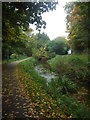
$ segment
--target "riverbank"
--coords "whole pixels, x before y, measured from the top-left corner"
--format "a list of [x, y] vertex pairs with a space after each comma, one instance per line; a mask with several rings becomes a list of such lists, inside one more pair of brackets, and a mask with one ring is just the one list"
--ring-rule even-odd
[[[57, 80], [53, 79], [49, 83], [47, 88], [47, 84], [46, 79], [39, 75], [37, 71], [35, 71], [35, 66], [37, 65], [37, 61], [33, 58], [31, 59], [21, 63], [17, 66], [17, 74], [20, 80], [23, 85], [24, 88], [27, 92], [32, 98], [32, 100], [34, 103], [37, 102], [39, 103], [37, 109], [45, 112], [42, 112], [42, 116], [52, 117], [56, 118], [57, 117], [61, 117], [58, 115], [64, 116], [61, 118], [67, 118], [65, 117], [72, 118], [89, 118], [89, 114], [87, 105], [85, 105], [84, 101], [83, 103], [78, 100], [75, 100], [73, 96], [77, 91], [78, 85], [74, 83], [74, 82], [69, 79], [68, 80], [65, 76], [58, 79]], [[48, 104], [48, 109], [47, 106], [47, 102]], [[47, 113], [47, 110], [50, 111]], [[60, 114], [62, 111], [62, 115]], [[42, 100], [43, 102], [43, 103], [41, 102]], [[54, 107], [49, 107], [52, 106]], [[44, 103], [45, 101], [45, 105]], [[46, 107], [47, 109], [46, 111]], [[87, 111], [84, 111], [85, 110]], [[83, 113], [85, 114], [82, 114]]]
[[68, 116], [62, 111], [60, 109], [60, 105], [56, 100], [52, 99], [52, 95], [47, 93], [48, 89], [47, 88], [46, 79], [42, 77], [39, 75], [38, 74], [35, 70], [34, 67], [36, 64], [36, 60], [32, 58], [31, 59], [25, 62], [20, 63], [17, 67], [17, 76], [21, 83], [22, 85], [23, 83], [23, 87], [27, 92], [27, 93], [30, 97], [31, 99], [32, 97], [33, 107], [32, 109], [34, 114], [36, 114], [35, 112], [36, 110], [38, 114], [39, 113], [38, 117], [41, 118], [66, 118], [68, 117], [69, 119], [70, 115]]

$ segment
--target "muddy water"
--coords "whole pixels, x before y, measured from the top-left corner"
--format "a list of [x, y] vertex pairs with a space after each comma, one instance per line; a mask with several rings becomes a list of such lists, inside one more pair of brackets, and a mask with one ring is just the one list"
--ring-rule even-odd
[[35, 66], [35, 70], [37, 71], [40, 76], [44, 77], [47, 81], [47, 86], [49, 82], [51, 82], [52, 79], [56, 79], [57, 77], [57, 75], [53, 72], [49, 72], [44, 69], [46, 68], [44, 68], [39, 65], [37, 66]]

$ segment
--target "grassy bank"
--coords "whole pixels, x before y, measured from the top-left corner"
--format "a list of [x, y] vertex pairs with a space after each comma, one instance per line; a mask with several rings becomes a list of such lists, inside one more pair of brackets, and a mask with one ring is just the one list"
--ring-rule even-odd
[[81, 60], [84, 65], [87, 65], [88, 61], [88, 55], [86, 54], [87, 55], [81, 54], [82, 55], [79, 54], [75, 55], [77, 54], [74, 54], [70, 55], [56, 55], [56, 57], [49, 60], [49, 61], [53, 66], [55, 62], [56, 63], [59, 61], [57, 60], [61, 60], [65, 63], [74, 62], [74, 61], [72, 60], [77, 60], [75, 62], [79, 62], [78, 63], [79, 66], [81, 64], [79, 60]]
[[89, 76], [90, 72], [88, 71], [88, 67], [90, 63], [88, 61], [88, 56], [86, 55], [64, 55], [62, 56], [58, 55], [54, 58], [53, 58], [47, 62], [50, 64], [52, 71], [54, 71], [60, 75], [64, 76], [62, 75], [64, 75], [76, 82], [80, 82], [79, 83], [81, 82], [85, 84], [88, 84], [89, 80]]
[[[88, 60], [88, 55], [83, 55], [85, 54], [79, 55], [81, 54], [76, 55], [72, 54], [74, 55], [66, 55], [62, 56], [58, 55], [54, 58], [53, 58], [47, 62], [50, 64], [52, 71], [55, 71], [57, 73], [59, 77], [63, 79], [64, 77], [63, 84], [65, 87], [66, 85], [67, 90], [71, 88], [72, 93], [76, 88], [78, 93], [77, 99], [78, 97], [79, 99], [79, 100], [83, 101], [84, 98], [84, 100], [86, 99], [87, 102], [89, 98], [88, 92], [89, 88], [88, 90], [88, 85], [90, 81], [89, 80], [90, 73], [89, 69], [88, 69], [90, 65], [88, 64], [90, 64]], [[85, 97], [84, 96], [85, 94]], [[83, 98], [82, 97], [83, 95]]]
[[[34, 69], [35, 64], [36, 66], [37, 61], [35, 59], [31, 58], [30, 60], [25, 61], [21, 63], [17, 66], [17, 75], [20, 81], [24, 88], [32, 99], [33, 107], [32, 106], [33, 112], [35, 112], [35, 110], [38, 114], [39, 118], [47, 117], [48, 118], [63, 118], [61, 117], [66, 118], [67, 116], [68, 115], [64, 115], [66, 114], [60, 110], [60, 107], [58, 103], [57, 105], [57, 101], [52, 99], [52, 98], [49, 93], [48, 95], [46, 91], [47, 91], [46, 81], [43, 77], [39, 76], [35, 70]], [[68, 118], [70, 116], [69, 114]], [[33, 113], [35, 114], [37, 113], [35, 113]]]
[[[38, 75], [38, 73], [34, 70], [34, 66], [38, 63], [37, 62], [34, 58], [30, 58], [32, 59], [25, 61], [21, 63], [17, 66], [17, 74], [20, 81], [23, 85], [24, 88], [32, 99], [33, 104], [34, 102], [34, 106], [33, 110], [38, 112], [38, 115], [43, 117], [54, 118], [59, 118], [57, 117], [66, 118], [90, 118], [88, 108], [85, 104], [80, 102], [80, 101], [74, 99], [73, 96], [73, 95], [76, 91], [77, 93], [78, 85], [68, 77], [66, 75], [68, 74], [64, 73], [65, 75], [62, 74], [60, 75], [57, 73], [59, 76], [59, 78], [55, 80], [53, 78], [51, 82], [47, 87], [46, 82], [46, 80], [42, 77]], [[62, 56], [56, 56], [56, 58], [54, 58], [48, 61], [52, 68], [52, 70], [56, 72], [56, 65], [61, 57]], [[67, 65], [69, 60], [70, 59], [66, 57], [69, 57], [69, 56], [64, 56], [63, 55], [62, 60], [63, 62], [65, 59], [65, 57], [67, 58], [67, 62], [66, 63]], [[87, 61], [86, 57], [83, 61], [84, 62], [84, 66], [86, 66], [87, 62]], [[76, 57], [75, 58], [76, 60]]]

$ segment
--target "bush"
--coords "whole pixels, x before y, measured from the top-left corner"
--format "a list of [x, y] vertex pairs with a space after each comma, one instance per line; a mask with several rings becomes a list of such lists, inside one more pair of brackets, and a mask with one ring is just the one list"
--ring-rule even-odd
[[79, 65], [79, 66], [84, 64], [84, 63], [80, 58], [76, 57], [74, 58], [72, 58], [69, 62], [69, 64], [75, 65]]
[[[71, 99], [70, 94], [66, 94], [68, 93], [72, 93], [76, 91], [77, 89], [77, 84], [71, 81], [70, 79], [66, 78], [66, 76], [62, 76], [60, 77], [59, 75], [59, 79], [52, 79], [52, 80], [48, 85], [47, 87], [46, 81], [43, 77], [39, 76], [37, 72], [34, 69], [34, 65], [36, 64], [36, 60], [32, 58], [31, 59], [20, 63], [19, 65], [21, 69], [22, 69], [24, 74], [23, 75], [26, 73], [30, 78], [25, 77], [25, 81], [23, 78], [22, 81], [24, 85], [28, 91], [28, 92], [30, 95], [34, 92], [35, 92], [34, 96], [32, 98], [35, 103], [36, 103], [37, 100], [39, 100], [39, 107], [41, 102], [42, 102], [42, 105], [44, 105], [44, 103], [46, 103], [41, 100], [49, 99], [50, 106], [51, 104], [52, 106], [53, 102], [54, 101], [50, 101], [49, 97], [53, 98], [51, 99], [54, 100], [55, 100], [55, 104], [54, 109], [56, 105], [57, 106], [58, 106], [58, 109], [64, 113], [65, 111], [65, 115], [69, 116], [70, 119], [70, 117], [73, 118], [89, 118], [90, 116], [88, 109], [88, 107], [87, 106], [83, 104], [83, 105], [78, 102], [72, 98]], [[45, 96], [43, 99], [42, 95], [46, 95]], [[46, 105], [44, 106], [42, 107], [44, 108], [46, 106], [47, 108], [47, 105]], [[42, 94], [42, 92], [44, 89], [45, 91]], [[70, 96], [68, 97], [67, 95], [68, 95]], [[65, 63], [64, 66], [65, 68]], [[59, 107], [60, 106], [60, 109]], [[53, 108], [52, 109], [53, 111]], [[50, 110], [51, 112], [51, 109]], [[47, 111], [46, 112], [47, 114]], [[59, 113], [60, 115], [60, 112]]]
[[51, 52], [50, 51], [49, 56], [50, 59], [55, 57], [56, 56], [55, 52]]
[[83, 105], [76, 101], [72, 98], [70, 97], [65, 96], [67, 95], [62, 95], [60, 98], [60, 104], [62, 111], [65, 111], [67, 115], [71, 115], [72, 118], [78, 118], [89, 119], [90, 117], [89, 111], [87, 106], [83, 104]]
[[22, 62], [19, 64], [21, 68], [25, 73], [29, 74], [32, 78], [32, 81], [33, 79], [35, 83], [36, 82], [38, 84], [43, 86], [44, 89], [46, 86], [46, 79], [42, 77], [39, 75], [38, 74], [35, 70], [34, 67], [37, 63], [37, 60], [32, 57], [32, 58], [26, 61]]
[[66, 75], [68, 79], [69, 78], [73, 80], [73, 81], [82, 82], [86, 82], [86, 84], [88, 83], [89, 79], [90, 72], [88, 70], [89, 62], [87, 62], [87, 56], [83, 55], [73, 55], [69, 56], [65, 55], [66, 56], [57, 56], [54, 58], [50, 60], [49, 61], [48, 63], [50, 64], [53, 71], [54, 71], [60, 76]]
[[32, 51], [32, 55], [35, 59], [39, 59], [41, 55], [41, 52], [37, 49], [33, 49]]
[[33, 49], [32, 54], [33, 57], [38, 60], [43, 57], [47, 59], [48, 57], [46, 50], [44, 48], [40, 48], [40, 50], [38, 49]]
[[19, 57], [17, 56], [19, 55], [14, 53], [10, 55], [10, 58], [13, 59]]
[[52, 97], [56, 99], [61, 97], [61, 95], [70, 93], [71, 94], [76, 92], [78, 87], [77, 88], [77, 84], [73, 82], [64, 76], [64, 77], [59, 78], [55, 79], [52, 79], [50, 83], [48, 83], [47, 92], [48, 94], [52, 95]]
[[59, 98], [60, 96], [60, 91], [58, 91], [58, 83], [57, 79], [52, 79], [51, 82], [48, 83], [47, 92], [49, 94], [54, 98]]
[[80, 82], [81, 81], [82, 82], [86, 82], [87, 84], [88, 80], [88, 75], [89, 71], [88, 73], [88, 68], [84, 66], [78, 66], [80, 67], [69, 65], [68, 68], [68, 70], [66, 74], [68, 78], [69, 77], [71, 79], [76, 81], [76, 80]]
[[61, 75], [59, 76], [64, 75], [67, 73], [68, 69], [68, 67], [63, 61], [59, 60], [56, 64], [55, 67], [56, 73], [58, 73], [58, 75]]
[[69, 79], [64, 76], [58, 79], [58, 80], [60, 87], [59, 85], [59, 89], [60, 93], [65, 94], [69, 92], [72, 93], [76, 92], [77, 88], [77, 87], [76, 83], [73, 82]]

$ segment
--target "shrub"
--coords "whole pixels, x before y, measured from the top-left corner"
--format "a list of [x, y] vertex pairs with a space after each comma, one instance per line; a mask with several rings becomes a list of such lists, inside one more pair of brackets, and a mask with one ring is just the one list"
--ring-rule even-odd
[[40, 51], [37, 49], [33, 49], [32, 51], [32, 55], [35, 59], [39, 59], [41, 55]]
[[50, 51], [49, 56], [50, 59], [55, 57], [56, 56], [55, 52], [51, 52]]
[[35, 70], [34, 67], [37, 63], [37, 60], [32, 57], [32, 58], [26, 61], [22, 62], [19, 64], [21, 68], [25, 73], [29, 74], [32, 78], [33, 81], [34, 79], [34, 82], [38, 83], [38, 84], [43, 86], [44, 89], [46, 86], [46, 79], [42, 77], [39, 75], [38, 74]]
[[65, 111], [67, 115], [71, 115], [72, 118], [84, 118], [82, 119], [86, 118], [86, 119], [90, 118], [90, 116], [89, 111], [87, 106], [83, 104], [83, 105], [76, 101], [72, 98], [65, 95], [62, 95], [60, 98], [60, 106], [62, 107], [59, 107], [63, 110], [61, 111]]
[[44, 48], [40, 48], [40, 50], [38, 49], [33, 49], [32, 52], [32, 56], [36, 59], [38, 60], [43, 57], [44, 58], [48, 59], [48, 56], [46, 50]]
[[65, 94], [69, 92], [72, 93], [76, 92], [77, 88], [77, 87], [76, 83], [73, 82], [69, 79], [64, 76], [58, 79], [59, 85], [60, 85], [58, 89], [59, 89], [60, 93]]
[[[29, 94], [32, 94], [32, 90], [33, 91], [36, 93], [34, 97], [32, 97], [33, 101], [35, 101], [35, 102], [40, 99], [39, 103], [39, 107], [41, 102], [42, 101], [42, 106], [44, 103], [41, 98], [39, 97], [46, 94], [46, 90], [48, 94], [47, 94], [48, 96], [45, 96], [44, 100], [45, 99], [50, 97], [47, 97], [50, 96], [51, 98], [55, 98], [56, 102], [55, 100], [55, 106], [61, 106], [57, 108], [61, 110], [59, 111], [65, 112], [66, 113], [64, 114], [72, 118], [89, 118], [90, 116], [88, 109], [88, 107], [87, 106], [83, 104], [83, 105], [76, 101], [72, 98], [71, 99], [70, 94], [69, 94], [69, 98], [66, 93], [71, 93], [75, 92], [77, 89], [77, 84], [76, 84], [69, 79], [64, 75], [65, 76], [59, 76], [59, 79], [52, 79], [52, 80], [48, 85], [47, 87], [46, 82], [46, 80], [40, 76], [38, 74], [34, 69], [34, 65], [36, 64], [36, 60], [32, 58], [31, 59], [23, 62], [19, 64], [21, 67], [22, 70], [23, 68], [23, 73], [28, 73], [26, 74], [30, 76], [30, 79], [28, 79], [25, 77], [27, 80], [23, 80], [27, 85], [27, 89], [29, 92]], [[50, 105], [52, 102], [53, 104], [53, 102], [49, 100]], [[41, 93], [39, 93], [40, 92], [39, 89], [41, 89], [42, 87]], [[44, 90], [45, 90], [43, 94], [42, 91]], [[63, 66], [65, 67], [65, 63]], [[32, 81], [31, 82], [31, 83], [28, 82]], [[38, 95], [37, 94], [38, 92]], [[40, 109], [39, 110], [40, 112]], [[51, 109], [50, 110], [51, 112]]]
[[[87, 60], [86, 57], [81, 56], [77, 55], [79, 56], [75, 55], [70, 56], [72, 57], [66, 56], [58, 56], [48, 61], [50, 62], [48, 62], [51, 66], [51, 67], [53, 70], [54, 71], [60, 76], [66, 75], [68, 79], [69, 78], [72, 79], [74, 81], [86, 82], [86, 84], [89, 80], [88, 81], [89, 77], [89, 73], [90, 73], [88, 70], [89, 62], [87, 64]], [[80, 57], [82, 58], [79, 58]]]
[[14, 54], [11, 54], [10, 58], [13, 59], [18, 57], [18, 54], [12, 53]]
[[61, 97], [61, 95], [71, 93], [71, 94], [75, 92], [76, 92], [77, 88], [78, 88], [76, 83], [73, 82], [64, 76], [65, 77], [57, 78], [59, 79], [55, 78], [57, 79], [52, 79], [50, 83], [48, 83], [47, 92], [48, 93], [54, 98], [57, 99]]
[[62, 61], [60, 60], [56, 63], [55, 68], [56, 72], [61, 76], [61, 75], [65, 75], [68, 70], [68, 66]]
[[74, 65], [79, 65], [79, 66], [84, 64], [84, 62], [82, 61], [83, 60], [77, 57], [76, 57], [74, 58], [73, 58], [69, 60], [69, 64]]
[[60, 91], [58, 91], [58, 83], [57, 79], [52, 79], [51, 82], [48, 83], [47, 92], [48, 93], [51, 95], [52, 95], [53, 99], [54, 98], [60, 97]]
[[82, 82], [86, 82], [87, 84], [87, 81], [86, 81], [88, 78], [88, 68], [84, 66], [78, 66], [80, 67], [74, 66], [69, 65], [68, 68], [69, 66], [69, 68], [66, 74], [69, 78], [73, 80], [77, 80]]

